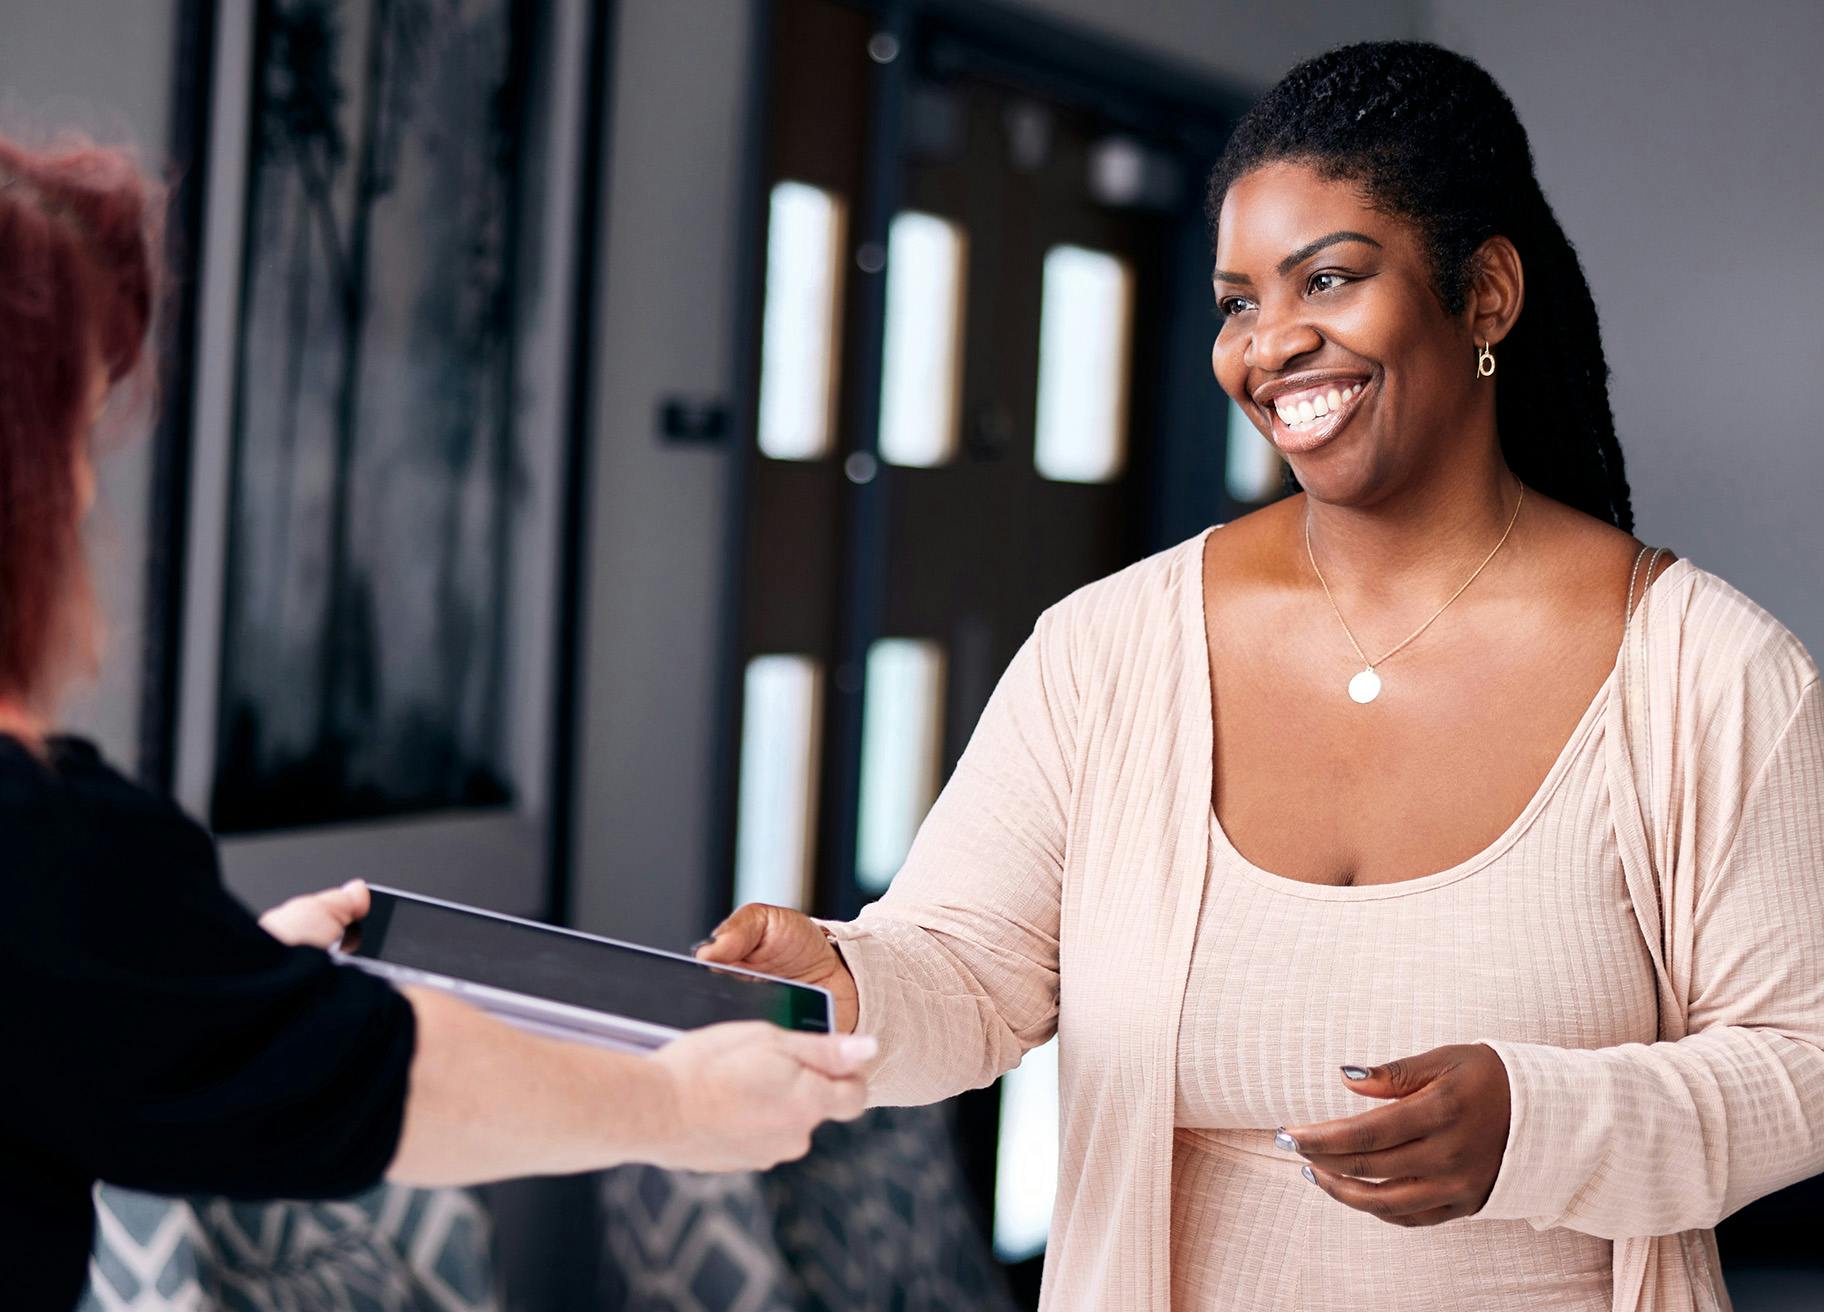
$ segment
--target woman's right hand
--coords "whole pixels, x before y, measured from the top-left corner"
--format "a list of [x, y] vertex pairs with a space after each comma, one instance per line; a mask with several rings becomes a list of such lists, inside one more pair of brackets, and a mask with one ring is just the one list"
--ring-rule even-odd
[[370, 892], [362, 880], [354, 879], [334, 889], [294, 897], [264, 913], [259, 919], [260, 926], [288, 946], [306, 946], [329, 949], [353, 923], [365, 917], [370, 909]]
[[690, 1032], [668, 1044], [648, 1059], [666, 1078], [668, 1115], [660, 1118], [661, 1129], [646, 1156], [665, 1168], [706, 1171], [761, 1170], [805, 1155], [814, 1129], [825, 1120], [853, 1120], [865, 1108], [866, 1084], [861, 1072], [877, 1048], [872, 1037], [788, 1032], [762, 1022], [734, 1022]]
[[772, 905], [753, 903], [741, 907], [714, 929], [710, 939], [694, 952], [698, 960], [742, 968], [827, 988], [833, 997], [837, 1033], [853, 1033], [857, 1022], [858, 998], [854, 980], [837, 949], [825, 937], [822, 930], [803, 912]]
[[821, 1122], [856, 1118], [866, 1105], [866, 1067], [877, 1046], [871, 1037], [790, 1032], [762, 1022], [732, 1022], [687, 1032], [648, 1057], [528, 1034], [437, 990], [408, 986], [403, 990], [414, 1011], [416, 1036], [403, 1129], [387, 1178], [417, 1186], [465, 1185], [528, 1175], [564, 1174], [638, 1163], [683, 1170], [761, 1170], [804, 1154]]

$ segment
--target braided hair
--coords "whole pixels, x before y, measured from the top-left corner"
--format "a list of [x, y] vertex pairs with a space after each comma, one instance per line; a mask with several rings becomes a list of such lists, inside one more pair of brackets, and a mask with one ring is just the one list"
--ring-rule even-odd
[[1223, 198], [1234, 181], [1261, 165], [1284, 161], [1308, 164], [1325, 177], [1355, 182], [1377, 209], [1413, 224], [1427, 253], [1435, 291], [1447, 314], [1461, 313], [1476, 273], [1475, 253], [1487, 238], [1503, 234], [1519, 251], [1526, 275], [1526, 305], [1502, 345], [1501, 374], [1513, 384], [1497, 391], [1497, 424], [1503, 457], [1517, 476], [1542, 493], [1631, 532], [1634, 515], [1611, 410], [1597, 312], [1577, 256], [1539, 186], [1527, 137], [1507, 96], [1483, 68], [1464, 56], [1424, 42], [1388, 41], [1344, 45], [1295, 66], [1241, 119], [1210, 179], [1206, 210], [1214, 234]]

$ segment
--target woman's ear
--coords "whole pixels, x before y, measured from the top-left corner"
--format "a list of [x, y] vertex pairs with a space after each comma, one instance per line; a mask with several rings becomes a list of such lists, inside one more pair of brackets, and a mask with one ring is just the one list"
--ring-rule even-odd
[[1511, 330], [1519, 315], [1524, 300], [1524, 271], [1518, 251], [1507, 237], [1498, 235], [1486, 240], [1475, 254], [1466, 312], [1471, 333], [1477, 342], [1499, 343]]

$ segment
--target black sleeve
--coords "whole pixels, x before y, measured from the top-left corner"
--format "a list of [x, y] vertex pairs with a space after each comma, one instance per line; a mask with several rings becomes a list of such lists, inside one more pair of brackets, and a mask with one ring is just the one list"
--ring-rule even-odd
[[16, 760], [0, 762], [0, 856], [5, 906], [0, 911], [0, 1046], [11, 1072], [0, 1084], [0, 1123], [97, 1178], [161, 1193], [207, 1192], [239, 1197], [329, 1197], [358, 1191], [380, 1179], [398, 1144], [415, 1035], [410, 1004], [387, 985], [318, 951], [279, 944], [221, 887], [213, 843], [198, 826], [92, 760], [31, 780]]

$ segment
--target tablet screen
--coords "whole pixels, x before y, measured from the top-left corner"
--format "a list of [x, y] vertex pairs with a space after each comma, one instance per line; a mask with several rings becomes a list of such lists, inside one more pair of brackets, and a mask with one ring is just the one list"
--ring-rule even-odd
[[812, 988], [720, 970], [687, 959], [374, 889], [370, 915], [346, 934], [341, 949], [350, 954], [680, 1030], [733, 1020], [765, 1020], [788, 1029], [824, 1031], [829, 1027], [826, 994]]

